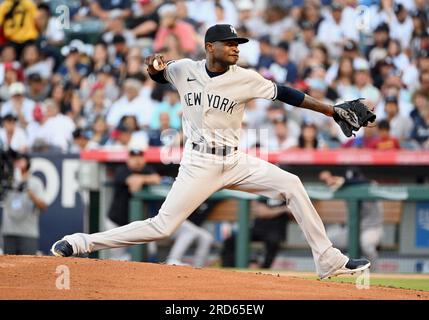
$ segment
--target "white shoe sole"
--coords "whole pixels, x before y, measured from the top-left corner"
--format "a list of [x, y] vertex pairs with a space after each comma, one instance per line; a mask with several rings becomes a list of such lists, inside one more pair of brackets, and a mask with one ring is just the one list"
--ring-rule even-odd
[[371, 263], [370, 262], [360, 267], [355, 269], [351, 269], [345, 268], [345, 266], [332, 272], [332, 273], [320, 278], [321, 280], [329, 278], [336, 276], [342, 275], [346, 275], [348, 274], [353, 275], [354, 273], [361, 272], [367, 269], [371, 266]]

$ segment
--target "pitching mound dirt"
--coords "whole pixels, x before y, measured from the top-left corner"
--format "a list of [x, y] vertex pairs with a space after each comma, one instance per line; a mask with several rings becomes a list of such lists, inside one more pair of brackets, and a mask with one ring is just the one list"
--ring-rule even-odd
[[157, 300], [172, 299], [203, 300], [244, 299], [248, 300], [309, 299], [319, 300], [324, 299], [429, 299], [429, 292], [373, 286], [368, 289], [357, 289], [355, 285], [314, 280], [308, 280], [297, 277], [212, 269], [196, 269], [191, 267], [169, 266], [157, 264], [87, 259], [25, 256], [0, 256], [0, 299], [146, 299]]

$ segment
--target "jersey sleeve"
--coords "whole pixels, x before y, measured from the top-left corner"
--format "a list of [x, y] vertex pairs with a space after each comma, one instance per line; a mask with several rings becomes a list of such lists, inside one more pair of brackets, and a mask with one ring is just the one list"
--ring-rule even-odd
[[167, 66], [164, 70], [164, 77], [165, 79], [176, 87], [177, 87], [182, 75], [184, 74], [184, 71], [192, 60], [188, 59], [182, 59], [178, 60], [174, 60], [167, 62]]
[[273, 82], [264, 78], [264, 77], [255, 71], [249, 69], [247, 77], [249, 86], [248, 91], [250, 96], [248, 98], [249, 100], [255, 98], [262, 98], [270, 100], [275, 100], [277, 97], [277, 85]]

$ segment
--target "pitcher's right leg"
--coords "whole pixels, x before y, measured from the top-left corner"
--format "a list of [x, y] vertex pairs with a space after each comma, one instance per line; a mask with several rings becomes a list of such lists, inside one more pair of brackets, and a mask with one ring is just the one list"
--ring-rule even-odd
[[[144, 243], [169, 237], [188, 216], [204, 201], [213, 193], [221, 188], [220, 170], [222, 166], [210, 164], [206, 166], [202, 164], [192, 164], [181, 165], [178, 175], [165, 201], [156, 216], [142, 221], [136, 221], [124, 226], [103, 232], [91, 234], [78, 233], [71, 235], [65, 236], [62, 241], [57, 241], [53, 246], [51, 250], [53, 254], [59, 256], [78, 255], [87, 254], [99, 250], [110, 248], [115, 248]], [[71, 246], [72, 250], [71, 254], [62, 254], [61, 250], [67, 243]], [[70, 249], [65, 251], [70, 253]]]

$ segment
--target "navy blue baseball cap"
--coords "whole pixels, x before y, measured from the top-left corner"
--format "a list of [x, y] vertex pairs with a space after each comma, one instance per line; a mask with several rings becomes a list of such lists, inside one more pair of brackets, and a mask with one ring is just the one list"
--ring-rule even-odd
[[249, 41], [249, 39], [241, 37], [238, 37], [237, 33], [235, 29], [232, 25], [228, 24], [217, 24], [213, 26], [212, 26], [206, 31], [205, 38], [205, 43], [209, 42], [210, 43], [218, 41], [227, 41], [232, 40], [237, 41], [240, 45]]

